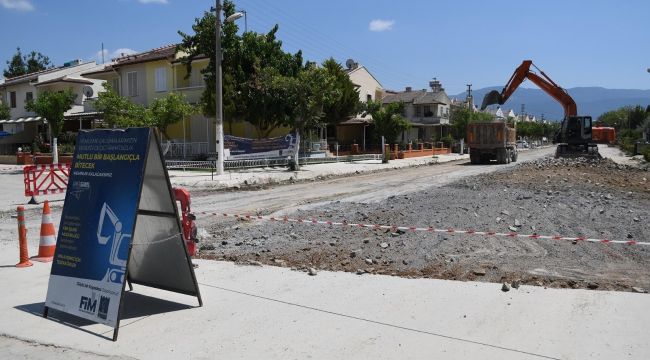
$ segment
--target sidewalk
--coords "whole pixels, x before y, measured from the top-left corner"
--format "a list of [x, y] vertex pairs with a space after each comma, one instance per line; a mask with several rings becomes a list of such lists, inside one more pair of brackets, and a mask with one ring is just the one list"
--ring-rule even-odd
[[124, 314], [117, 343], [111, 342], [112, 329], [53, 311], [49, 315], [66, 323], [41, 318], [50, 264], [36, 263], [32, 268], [18, 269], [11, 266], [15, 261], [4, 248], [0, 260], [0, 286], [4, 291], [0, 301], [0, 335], [97, 354], [156, 360], [184, 358], [269, 359], [309, 358], [316, 359], [430, 359], [434, 358], [455, 359], [646, 359], [650, 357], [650, 348], [645, 331], [650, 320], [650, 295], [616, 292], [551, 289], [527, 286], [502, 293], [501, 284], [406, 278], [321, 271], [315, 276], [279, 267], [240, 266], [233, 263], [197, 260], [197, 275], [204, 303], [200, 309], [195, 298], [136, 285], [134, 291], [125, 296]]
[[222, 175], [214, 175], [214, 181], [210, 172], [196, 171], [187, 171], [175, 170], [169, 171], [171, 181], [174, 186], [182, 186], [194, 189], [217, 189], [239, 187], [250, 185], [259, 185], [272, 184], [291, 181], [300, 181], [321, 179], [334, 176], [340, 176], [417, 166], [468, 159], [470, 155], [450, 154], [438, 155], [434, 158], [430, 156], [396, 160], [392, 160], [387, 164], [382, 164], [380, 160], [372, 160], [349, 163], [345, 162], [307, 165], [301, 166], [299, 171], [288, 171], [286, 167], [270, 168], [261, 168], [227, 171]]

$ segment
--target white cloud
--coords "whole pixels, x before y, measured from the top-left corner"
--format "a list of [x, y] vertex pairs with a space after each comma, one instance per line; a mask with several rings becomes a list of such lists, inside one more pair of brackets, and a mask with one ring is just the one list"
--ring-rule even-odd
[[137, 1], [143, 4], [168, 4], [168, 0], [139, 0]]
[[[120, 57], [124, 55], [128, 55], [138, 53], [135, 50], [127, 48], [119, 48], [111, 52], [107, 49], [103, 49], [104, 61], [109, 63], [112, 59]], [[100, 50], [95, 53], [93, 60], [100, 64], [102, 60], [102, 50]]]
[[7, 9], [13, 10], [26, 11], [31, 11], [35, 9], [31, 2], [28, 0], [0, 0], [0, 5]]
[[391, 30], [396, 21], [392, 20], [374, 19], [376, 20], [372, 20], [369, 24], [369, 29], [370, 31], [379, 32], [389, 30]]

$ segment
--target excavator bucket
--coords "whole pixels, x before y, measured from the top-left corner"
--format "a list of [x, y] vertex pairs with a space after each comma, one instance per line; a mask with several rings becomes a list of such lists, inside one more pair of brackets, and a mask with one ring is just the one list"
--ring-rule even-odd
[[501, 94], [498, 90], [493, 90], [486, 94], [484, 98], [481, 106], [481, 110], [484, 110], [487, 106], [495, 104], [503, 104]]

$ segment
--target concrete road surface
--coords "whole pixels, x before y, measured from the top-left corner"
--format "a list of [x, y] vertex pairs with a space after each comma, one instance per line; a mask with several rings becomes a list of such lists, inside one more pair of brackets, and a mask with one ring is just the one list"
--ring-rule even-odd
[[204, 304], [200, 309], [195, 298], [138, 286], [125, 297], [124, 317], [117, 342], [111, 342], [112, 329], [51, 311], [52, 320], [40, 316], [45, 295], [49, 265], [40, 263], [28, 269], [15, 269], [3, 248], [0, 272], [0, 287], [5, 290], [0, 300], [0, 350], [48, 352], [56, 359], [62, 349], [73, 349], [72, 354], [108, 355], [141, 359], [306, 359], [398, 359], [646, 359], [650, 357], [650, 344], [647, 340], [647, 325], [650, 321], [650, 295], [616, 292], [548, 289], [524, 286], [502, 293], [500, 284], [477, 283], [321, 272], [314, 276], [284, 268], [235, 265], [227, 262], [199, 261], [197, 273]]

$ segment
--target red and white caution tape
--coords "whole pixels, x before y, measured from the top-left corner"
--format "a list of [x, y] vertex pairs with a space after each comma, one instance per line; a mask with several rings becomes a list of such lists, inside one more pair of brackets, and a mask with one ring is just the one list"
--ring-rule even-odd
[[13, 172], [18, 171], [22, 172], [24, 167], [22, 166], [14, 166], [12, 167], [0, 167], [0, 173], [3, 172]]
[[355, 223], [351, 223], [344, 220], [341, 222], [312, 219], [308, 219], [281, 217], [241, 214], [234, 214], [207, 212], [199, 212], [198, 214], [213, 216], [231, 217], [239, 219], [268, 221], [272, 222], [297, 223], [320, 225], [338, 226], [354, 228], [365, 228], [381, 230], [420, 232], [451, 233], [460, 234], [520, 238], [558, 240], [577, 242], [586, 242], [608, 244], [616, 244], [635, 245], [650, 246], [650, 242], [637, 241], [633, 239], [625, 240], [598, 239], [581, 236], [575, 237], [556, 235], [522, 234], [515, 232], [506, 233], [491, 231], [479, 231], [471, 229], [462, 230], [451, 228], [442, 229], [430, 227], [401, 226]]

